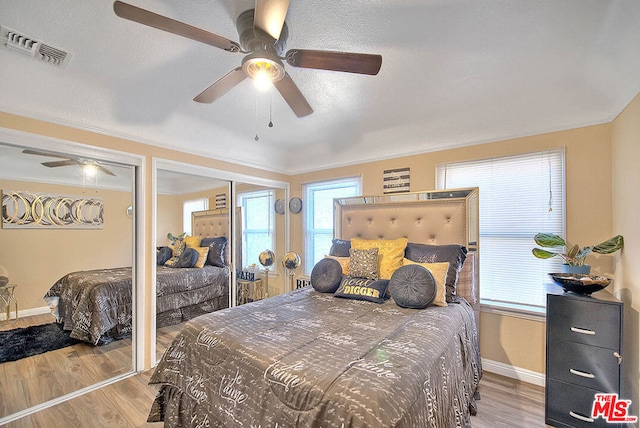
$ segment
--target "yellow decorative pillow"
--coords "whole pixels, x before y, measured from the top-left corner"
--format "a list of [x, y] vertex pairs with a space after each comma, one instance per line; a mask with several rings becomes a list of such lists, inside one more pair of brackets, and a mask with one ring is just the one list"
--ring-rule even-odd
[[351, 248], [363, 250], [364, 249], [378, 248], [379, 261], [378, 269], [379, 279], [390, 279], [392, 274], [403, 265], [403, 260], [406, 246], [408, 241], [407, 238], [400, 238], [392, 240], [381, 239], [377, 240], [369, 240], [358, 238], [351, 238]]
[[194, 248], [196, 249], [200, 247], [201, 238], [198, 236], [185, 236], [184, 239], [185, 242], [187, 247]]
[[401, 261], [403, 265], [417, 264], [424, 267], [430, 271], [433, 276], [436, 283], [437, 291], [436, 296], [432, 304], [435, 305], [444, 307], [448, 306], [446, 302], [446, 291], [445, 282], [449, 266], [449, 262], [423, 263], [414, 262], [405, 258]]
[[337, 256], [325, 255], [325, 258], [330, 258], [338, 261], [342, 267], [342, 271], [344, 275], [349, 275], [350, 271], [350, 257], [341, 257]]
[[196, 247], [195, 249], [198, 253], [198, 258], [194, 266], [194, 268], [203, 268], [207, 260], [209, 249], [209, 247]]

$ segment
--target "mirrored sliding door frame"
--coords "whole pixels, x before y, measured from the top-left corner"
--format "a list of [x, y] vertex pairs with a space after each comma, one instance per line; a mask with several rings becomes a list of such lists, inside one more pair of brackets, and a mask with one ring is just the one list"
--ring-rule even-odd
[[144, 320], [143, 313], [144, 309], [145, 259], [145, 249], [136, 243], [144, 242], [146, 234], [144, 226], [145, 210], [144, 197], [146, 193], [145, 178], [146, 174], [145, 165], [145, 156], [98, 147], [90, 146], [65, 140], [0, 127], [0, 139], [4, 144], [52, 152], [58, 152], [67, 155], [116, 163], [133, 168], [134, 179], [131, 191], [134, 201], [134, 220], [132, 224], [132, 250], [133, 254], [132, 267], [134, 274], [132, 297], [134, 301], [133, 327], [134, 335], [132, 343], [131, 370], [125, 373], [53, 399], [0, 418], [0, 426], [28, 415], [53, 406], [133, 375], [144, 367], [143, 363], [144, 351]]

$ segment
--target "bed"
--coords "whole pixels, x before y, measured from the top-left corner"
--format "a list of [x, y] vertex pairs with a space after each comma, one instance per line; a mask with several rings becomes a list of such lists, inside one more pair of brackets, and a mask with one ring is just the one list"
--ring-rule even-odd
[[[179, 323], [229, 306], [229, 285], [230, 271], [226, 253], [226, 237], [229, 225], [229, 216], [226, 210], [198, 212], [193, 218], [192, 226], [195, 236], [199, 236], [198, 248], [209, 248], [203, 253], [202, 267], [169, 267], [161, 264], [156, 267], [156, 327], [162, 327]], [[131, 267], [120, 267], [71, 272], [65, 275], [55, 282], [44, 297], [64, 329], [70, 331], [73, 338], [97, 345], [105, 344], [132, 335], [132, 277], [133, 271]]]
[[354, 247], [357, 240], [406, 240], [417, 246], [463, 245], [467, 253], [457, 277], [457, 286], [447, 294], [446, 305], [416, 309], [399, 306], [393, 298], [382, 298], [380, 303], [336, 297], [337, 293], [321, 292], [313, 285], [264, 300], [201, 316], [188, 322], [164, 354], [150, 381], [161, 386], [149, 414], [149, 422], [164, 421], [168, 427], [196, 426], [311, 427], [470, 427], [478, 385], [482, 372], [479, 350], [477, 318], [478, 291], [477, 189], [463, 189], [456, 193], [424, 192], [392, 197], [350, 198], [336, 200], [334, 245], [347, 242]]

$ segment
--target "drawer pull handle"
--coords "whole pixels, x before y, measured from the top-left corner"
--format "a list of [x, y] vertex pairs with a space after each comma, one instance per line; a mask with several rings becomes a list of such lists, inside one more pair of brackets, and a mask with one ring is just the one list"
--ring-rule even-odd
[[622, 357], [618, 352], [614, 352], [614, 357], [616, 357], [618, 362], [618, 365], [621, 365], [622, 361]]
[[589, 335], [595, 335], [596, 333], [595, 331], [591, 330], [574, 327], [571, 327], [571, 331], [577, 333]]
[[573, 412], [570, 409], [569, 411], [569, 415], [573, 416], [575, 418], [580, 420], [584, 422], [589, 422], [591, 423], [596, 422], [593, 419], [586, 416], [582, 416], [581, 414]]
[[591, 373], [581, 371], [573, 369], [570, 369], [570, 373], [574, 374], [575, 375], [591, 379], [595, 379], [595, 375]]
[[592, 423], [595, 421], [592, 418], [581, 415], [572, 411], [569, 411], [569, 415], [579, 420], [586, 422]]

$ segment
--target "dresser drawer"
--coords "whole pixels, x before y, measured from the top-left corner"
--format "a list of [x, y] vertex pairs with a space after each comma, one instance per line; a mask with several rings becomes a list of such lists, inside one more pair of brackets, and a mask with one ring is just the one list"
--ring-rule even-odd
[[545, 422], [550, 425], [555, 426], [584, 427], [605, 427], [610, 428], [617, 427], [617, 424], [608, 424], [604, 418], [591, 419], [591, 414], [595, 395], [598, 391], [582, 387], [551, 379], [548, 379], [546, 386], [546, 409]]
[[549, 294], [547, 302], [547, 326], [548, 340], [550, 344], [564, 340], [613, 349], [619, 351], [620, 341], [621, 305], [609, 304], [587, 298], [574, 299], [563, 296]]
[[604, 392], [618, 392], [620, 381], [618, 359], [614, 354], [615, 351], [607, 348], [601, 348], [568, 341], [560, 341], [558, 342], [550, 342], [547, 354], [547, 375], [551, 378], [559, 380]]

